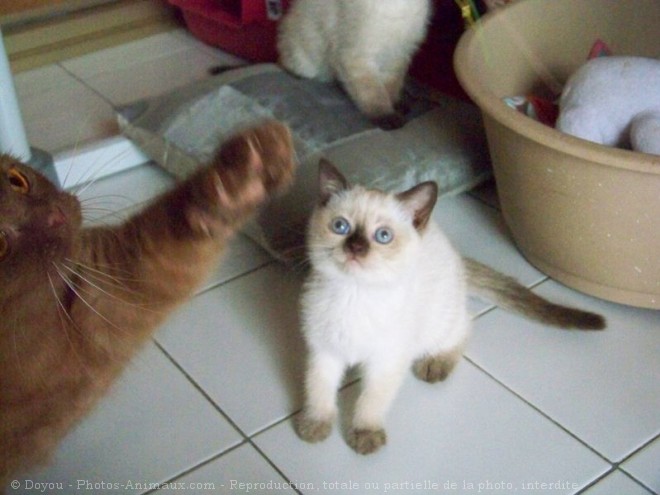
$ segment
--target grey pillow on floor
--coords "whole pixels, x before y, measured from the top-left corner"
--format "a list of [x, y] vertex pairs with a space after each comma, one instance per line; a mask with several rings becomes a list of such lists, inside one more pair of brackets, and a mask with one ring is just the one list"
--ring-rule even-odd
[[184, 177], [209, 160], [217, 146], [233, 133], [267, 118], [275, 118], [288, 124], [291, 128], [300, 165], [294, 186], [287, 194], [264, 207], [245, 232], [276, 256], [286, 258], [300, 254], [307, 218], [316, 201], [318, 160], [323, 156], [336, 164], [350, 181], [386, 190], [402, 191], [422, 181], [435, 180], [442, 194], [463, 192], [491, 175], [490, 162], [479, 110], [470, 104], [445, 96], [430, 97], [425, 90], [410, 84], [407, 90], [411, 108], [404, 128], [386, 132], [374, 127], [357, 109], [337, 85], [295, 78], [275, 65], [263, 64], [234, 69], [152, 99], [140, 101], [120, 109], [118, 118], [122, 131], [159, 164], [178, 177]]

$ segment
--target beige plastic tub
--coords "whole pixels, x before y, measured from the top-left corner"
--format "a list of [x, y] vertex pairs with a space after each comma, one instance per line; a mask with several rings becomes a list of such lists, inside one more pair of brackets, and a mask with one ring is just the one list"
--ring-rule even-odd
[[482, 110], [503, 214], [517, 245], [529, 261], [543, 272], [569, 286], [601, 298], [636, 306], [660, 309], [660, 157], [605, 147], [563, 134], [541, 124], [506, 106], [501, 99], [506, 96], [558, 93], [569, 75], [584, 62], [593, 43], [599, 38], [606, 42], [615, 54], [660, 57], [660, 0], [521, 0], [487, 16], [461, 38], [455, 54], [455, 67], [459, 80], [468, 94]]

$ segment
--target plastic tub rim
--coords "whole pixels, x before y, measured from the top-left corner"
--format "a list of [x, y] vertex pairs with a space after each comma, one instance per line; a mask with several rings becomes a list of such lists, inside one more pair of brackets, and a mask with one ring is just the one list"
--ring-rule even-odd
[[539, 144], [556, 150], [560, 150], [568, 155], [597, 164], [649, 174], [660, 175], [660, 156], [651, 155], [629, 150], [610, 147], [572, 136], [540, 123], [516, 110], [511, 108], [481, 81], [474, 69], [475, 52], [480, 45], [476, 37], [477, 32], [498, 16], [515, 5], [486, 16], [477, 24], [464, 33], [458, 43], [454, 55], [454, 66], [457, 77], [464, 90], [485, 114], [519, 134]]

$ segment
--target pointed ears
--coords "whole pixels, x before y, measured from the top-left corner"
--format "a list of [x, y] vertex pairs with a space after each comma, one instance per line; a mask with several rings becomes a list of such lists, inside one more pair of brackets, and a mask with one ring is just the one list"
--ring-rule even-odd
[[330, 198], [334, 195], [350, 188], [347, 180], [337, 168], [328, 160], [322, 158], [319, 163], [319, 201], [321, 205], [326, 205]]
[[413, 219], [413, 225], [419, 231], [424, 230], [429, 220], [438, 196], [438, 187], [436, 183], [432, 181], [428, 181], [419, 184], [404, 192], [397, 194], [397, 198], [409, 212]]

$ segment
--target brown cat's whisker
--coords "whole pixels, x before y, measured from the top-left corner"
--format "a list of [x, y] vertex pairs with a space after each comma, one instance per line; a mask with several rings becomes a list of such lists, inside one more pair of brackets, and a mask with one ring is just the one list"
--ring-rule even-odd
[[[80, 269], [93, 273], [99, 278], [104, 277], [115, 282], [119, 286], [126, 287], [122, 282], [141, 282], [141, 280], [131, 277], [124, 277], [111, 274], [98, 268], [103, 268], [125, 274], [126, 275], [132, 275], [131, 271], [120, 269], [115, 265], [97, 265], [97, 268], [92, 267], [78, 261], [74, 261], [69, 259], [64, 260]], [[69, 268], [70, 270], [74, 271], [73, 269]]]
[[66, 184], [69, 178], [74, 165], [75, 161], [78, 156], [78, 150], [80, 146], [82, 133], [83, 129], [86, 128], [91, 119], [91, 115], [81, 120], [76, 133], [77, 134], [71, 155], [71, 159], [65, 176], [61, 181], [61, 185], [62, 189], [66, 189]]
[[79, 199], [82, 206], [91, 202], [98, 202], [103, 204], [103, 201], [115, 200], [117, 199], [122, 200], [126, 202], [126, 204], [132, 204], [133, 202], [130, 198], [124, 195], [114, 194], [105, 194], [107, 195], [97, 196]]
[[[91, 374], [89, 368], [86, 366], [82, 357], [78, 352], [67, 330], [69, 324], [78, 331], [79, 334], [84, 338], [86, 337], [79, 327], [74, 321], [58, 295], [51, 277], [49, 273], [47, 273], [50, 286], [59, 309], [58, 314], [62, 323], [61, 327], [65, 337], [71, 349], [78, 360], [82, 368], [89, 374]], [[56, 269], [58, 268], [53, 264]]]
[[[79, 180], [79, 186], [72, 191], [76, 195], [80, 194], [96, 183], [101, 176], [101, 172], [116, 161], [132, 151], [131, 147], [126, 147], [125, 149], [110, 157], [99, 156], [88, 166], [87, 173]], [[99, 166], [97, 166], [100, 160], [105, 159], [105, 163]], [[156, 138], [152, 138], [145, 143], [145, 146], [148, 146], [149, 142]]]
[[68, 278], [58, 269], [58, 273], [62, 279], [72, 291], [81, 302], [86, 306], [95, 314], [105, 322], [109, 324], [110, 326], [123, 333], [128, 334], [130, 333], [127, 330], [123, 329], [110, 320], [90, 304], [83, 296], [84, 289]]
[[129, 306], [157, 313], [159, 312], [150, 308], [144, 304], [136, 304], [128, 301], [115, 294], [109, 292], [98, 284], [93, 282], [92, 279], [95, 279], [97, 282], [106, 284], [113, 288], [119, 289], [120, 290], [127, 295], [141, 296], [141, 292], [127, 288], [124, 284], [115, 282], [111, 283], [107, 280], [102, 279], [93, 275], [89, 274], [85, 276], [79, 272], [69, 267], [61, 265], [66, 269], [92, 287], [111, 298], [119, 301]]

